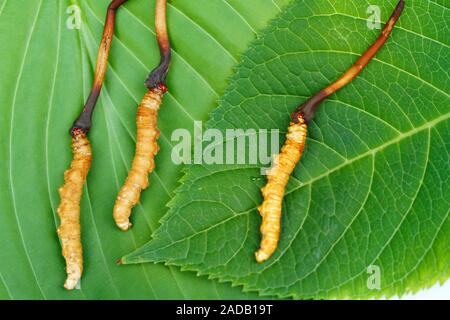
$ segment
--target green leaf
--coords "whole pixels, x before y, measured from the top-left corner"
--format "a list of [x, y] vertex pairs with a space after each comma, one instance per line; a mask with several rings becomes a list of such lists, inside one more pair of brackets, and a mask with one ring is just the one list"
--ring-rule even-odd
[[[80, 112], [91, 86], [96, 55], [102, 32], [105, 13], [109, 0], [91, 1], [0, 0], [0, 111], [0, 267], [0, 298], [25, 299], [68, 299], [91, 298], [99, 299], [190, 298], [253, 298], [257, 295], [242, 294], [239, 289], [161, 265], [117, 266], [116, 259], [145, 243], [167, 209], [165, 203], [171, 198], [182, 168], [173, 164], [170, 159], [170, 134], [177, 127], [191, 127], [192, 119], [205, 119], [225, 87], [227, 79], [240, 54], [255, 36], [255, 31], [264, 26], [288, 0], [253, 0], [249, 1], [223, 0], [169, 1], [168, 12], [174, 57], [169, 81], [170, 93], [166, 97], [159, 121], [162, 132], [160, 140], [161, 150], [156, 159], [158, 166], [151, 178], [151, 186], [143, 195], [141, 204], [134, 210], [135, 229], [123, 234], [113, 225], [112, 212], [115, 198], [130, 165], [134, 150], [136, 107], [146, 90], [143, 83], [148, 73], [158, 62], [159, 54], [153, 31], [153, 13], [154, 1], [132, 0], [118, 11], [116, 34], [112, 46], [106, 80], [94, 117], [94, 126], [90, 134], [93, 150], [93, 163], [82, 200], [82, 239], [84, 247], [85, 271], [79, 291], [66, 292], [62, 287], [65, 278], [64, 263], [56, 232], [58, 221], [55, 211], [59, 203], [58, 189], [63, 181], [63, 174], [71, 159], [69, 129], [76, 116]], [[80, 30], [67, 28], [66, 22], [72, 13], [66, 11], [72, 5], [78, 5], [81, 10], [82, 24]]]
[[[247, 291], [257, 291], [264, 295], [301, 298], [357, 298], [399, 295], [445, 281], [450, 276], [450, 185], [449, 181], [450, 131], [449, 111], [450, 99], [450, 6], [448, 1], [406, 0], [406, 9], [387, 44], [356, 80], [326, 101], [311, 124], [305, 153], [291, 178], [283, 204], [282, 233], [278, 249], [271, 259], [259, 266], [253, 257], [260, 240], [260, 218], [256, 208], [261, 202], [260, 187], [265, 184], [257, 165], [197, 165], [190, 167], [170, 205], [171, 209], [149, 243], [124, 258], [124, 263], [163, 262], [241, 286]], [[290, 112], [306, 98], [333, 81], [348, 68], [378, 35], [379, 30], [370, 30], [366, 24], [368, 4], [380, 5], [383, 22], [387, 19], [397, 1], [316, 0], [312, 1], [296, 1], [277, 18], [247, 50], [218, 108], [212, 114], [206, 127], [224, 130], [228, 128], [285, 129], [288, 125]], [[381, 290], [372, 289], [373, 271], [380, 270]]]

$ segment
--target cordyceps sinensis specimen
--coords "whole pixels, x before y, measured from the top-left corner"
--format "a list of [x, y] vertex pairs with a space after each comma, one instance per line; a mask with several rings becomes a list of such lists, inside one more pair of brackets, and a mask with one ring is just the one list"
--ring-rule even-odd
[[404, 0], [400, 0], [395, 9], [378, 38], [368, 50], [335, 82], [321, 90], [296, 109], [291, 116], [291, 121], [286, 138], [286, 141], [279, 154], [274, 158], [274, 166], [268, 171], [268, 181], [265, 187], [261, 188], [264, 201], [258, 209], [262, 217], [261, 233], [262, 237], [259, 250], [255, 254], [257, 262], [264, 262], [273, 254], [277, 247], [279, 239], [281, 222], [282, 203], [286, 186], [290, 176], [295, 168], [302, 155], [306, 140], [308, 123], [313, 117], [318, 107], [323, 100], [352, 81], [364, 68], [381, 48], [387, 40], [404, 8]]
[[79, 282], [83, 271], [83, 263], [81, 237], [80, 216], [80, 202], [82, 194], [82, 189], [90, 168], [92, 156], [90, 143], [87, 136], [92, 124], [92, 114], [99, 96], [102, 87], [107, 65], [107, 61], [114, 30], [114, 24], [117, 9], [128, 0], [113, 0], [108, 7], [105, 25], [100, 46], [98, 53], [93, 85], [91, 92], [81, 113], [74, 123], [70, 130], [72, 138], [72, 145], [73, 159], [69, 169], [64, 172], [64, 184], [59, 190], [61, 201], [57, 211], [60, 218], [60, 225], [58, 229], [58, 233], [62, 246], [62, 253], [66, 261], [66, 267], [67, 277], [64, 287], [69, 290], [74, 289]]
[[135, 154], [132, 165], [125, 182], [118, 194], [113, 212], [114, 219], [116, 224], [121, 230], [126, 231], [131, 227], [130, 218], [133, 207], [138, 203], [142, 190], [147, 188], [149, 184], [149, 175], [155, 168], [154, 158], [159, 150], [157, 142], [160, 133], [157, 127], [157, 118], [159, 109], [162, 102], [163, 96], [167, 89], [165, 82], [170, 63], [171, 53], [170, 45], [166, 23], [166, 0], [157, 0], [155, 14], [155, 29], [161, 57], [160, 63], [150, 74], [145, 84], [149, 90], [144, 96], [138, 108], [136, 121], [137, 127], [137, 133]]

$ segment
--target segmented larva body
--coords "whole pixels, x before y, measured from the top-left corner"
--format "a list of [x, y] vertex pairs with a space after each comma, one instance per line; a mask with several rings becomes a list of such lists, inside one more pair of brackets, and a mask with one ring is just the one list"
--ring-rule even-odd
[[83, 270], [83, 263], [81, 237], [80, 218], [80, 201], [82, 194], [82, 189], [89, 171], [91, 165], [92, 155], [90, 143], [85, 133], [80, 130], [74, 132], [72, 140], [72, 145], [73, 159], [69, 169], [64, 172], [64, 184], [59, 190], [61, 200], [60, 205], [57, 210], [60, 218], [60, 225], [57, 231], [62, 244], [62, 253], [66, 261], [66, 266], [67, 278], [64, 287], [69, 290], [75, 289], [81, 277]]
[[306, 142], [307, 128], [307, 122], [311, 121], [320, 104], [328, 97], [349, 83], [363, 70], [385, 43], [390, 35], [404, 8], [405, 4], [405, 0], [400, 0], [388, 21], [377, 39], [343, 75], [333, 83], [321, 90], [297, 107], [291, 115], [293, 121], [290, 125], [285, 144], [282, 148], [280, 153], [275, 160], [275, 165], [270, 171], [268, 175], [268, 183], [262, 190], [264, 198], [263, 204], [259, 208], [262, 219], [261, 231], [262, 237], [260, 248], [255, 254], [257, 262], [262, 262], [268, 259], [277, 248], [280, 232], [281, 209], [284, 191], [290, 176], [301, 157]]
[[262, 237], [259, 250], [255, 254], [257, 262], [261, 263], [268, 259], [274, 252], [277, 247], [280, 235], [281, 223], [282, 203], [286, 186], [291, 175], [302, 155], [306, 141], [307, 131], [307, 124], [300, 114], [297, 123], [291, 122], [287, 132], [286, 141], [279, 154], [274, 158], [274, 165], [269, 171], [267, 176], [268, 180], [266, 186], [261, 189], [264, 200], [258, 209], [262, 217], [261, 231]]
[[160, 132], [157, 127], [157, 116], [166, 88], [162, 86], [152, 89], [147, 92], [138, 108], [137, 115], [137, 133], [135, 154], [131, 169], [126, 180], [117, 197], [113, 212], [115, 222], [120, 229], [124, 231], [128, 230], [132, 225], [129, 220], [132, 209], [138, 202], [140, 198], [141, 191], [147, 188], [149, 184], [148, 175], [155, 169], [154, 156], [158, 153], [159, 149], [157, 142]]

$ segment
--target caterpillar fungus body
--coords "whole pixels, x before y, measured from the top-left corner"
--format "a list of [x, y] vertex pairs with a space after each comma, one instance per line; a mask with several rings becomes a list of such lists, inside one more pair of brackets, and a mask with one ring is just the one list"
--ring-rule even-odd
[[82, 194], [82, 189], [90, 168], [92, 157], [91, 147], [87, 135], [92, 125], [92, 114], [99, 96], [102, 87], [107, 65], [107, 61], [113, 36], [115, 19], [117, 9], [128, 0], [114, 0], [109, 4], [107, 12], [105, 25], [101, 42], [98, 52], [93, 84], [91, 92], [82, 111], [70, 129], [70, 133], [72, 137], [72, 147], [73, 159], [69, 169], [64, 172], [64, 184], [59, 190], [61, 201], [57, 210], [60, 220], [60, 225], [57, 231], [62, 247], [62, 253], [66, 263], [66, 269], [67, 277], [64, 287], [69, 290], [74, 289], [78, 284], [81, 278], [83, 270], [83, 262], [81, 238], [80, 213], [80, 202]]
[[67, 278], [65, 285], [66, 289], [73, 289], [78, 283], [83, 271], [80, 219], [80, 203], [83, 185], [88, 174], [90, 168], [92, 156], [90, 143], [85, 133], [79, 129], [73, 132], [72, 145], [73, 159], [69, 169], [64, 172], [64, 184], [59, 190], [61, 201], [59, 208], [57, 210], [60, 220], [60, 225], [57, 231], [62, 244], [62, 253], [66, 261], [67, 267], [66, 266]]
[[261, 263], [270, 258], [277, 248], [280, 235], [282, 204], [286, 185], [295, 167], [302, 155], [306, 140], [307, 132], [307, 123], [313, 118], [316, 111], [321, 102], [353, 80], [367, 65], [375, 55], [384, 45], [391, 33], [404, 8], [405, 0], [400, 0], [379, 36], [364, 54], [336, 81], [318, 92], [298, 107], [291, 115], [292, 121], [289, 126], [286, 141], [279, 154], [274, 158], [274, 166], [269, 170], [267, 184], [262, 188], [263, 202], [258, 209], [262, 217], [261, 231], [262, 237], [259, 250], [255, 253], [256, 261]]
[[131, 213], [131, 209], [138, 203], [142, 189], [148, 188], [149, 182], [148, 176], [155, 168], [154, 158], [159, 150], [157, 142], [160, 133], [157, 127], [157, 116], [165, 90], [162, 88], [155, 88], [148, 91], [144, 96], [138, 108], [136, 117], [137, 129], [136, 147], [135, 154], [132, 165], [125, 182], [118, 194], [114, 208], [114, 218], [117, 226], [122, 230], [128, 230], [132, 225], [129, 220]]
[[118, 194], [113, 211], [113, 216], [116, 224], [121, 230], [126, 231], [132, 226], [130, 218], [133, 207], [139, 202], [141, 192], [149, 186], [149, 174], [154, 170], [155, 166], [154, 158], [159, 150], [157, 142], [160, 133], [157, 124], [158, 112], [163, 100], [163, 95], [168, 91], [165, 82], [170, 65], [171, 51], [166, 22], [166, 0], [157, 0], [155, 14], [155, 29], [161, 57], [159, 65], [151, 72], [145, 83], [148, 89], [138, 108], [136, 121], [137, 127], [137, 132], [135, 153], [131, 168], [125, 181]]
[[274, 167], [268, 171], [267, 176], [268, 181], [265, 187], [262, 188], [262, 193], [265, 201], [260, 205], [258, 209], [262, 217], [261, 233], [263, 234], [259, 250], [255, 254], [257, 262], [263, 262], [270, 257], [276, 249], [280, 232], [280, 224], [282, 208], [282, 203], [286, 186], [290, 176], [302, 155], [306, 141], [307, 129], [307, 125], [302, 116], [299, 116], [298, 122], [291, 122], [288, 131], [285, 144], [283, 146], [280, 153], [274, 159]]

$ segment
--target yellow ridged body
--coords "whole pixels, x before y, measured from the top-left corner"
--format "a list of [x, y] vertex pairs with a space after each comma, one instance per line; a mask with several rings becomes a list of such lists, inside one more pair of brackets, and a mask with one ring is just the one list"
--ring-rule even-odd
[[262, 217], [262, 224], [260, 229], [262, 236], [259, 250], [255, 254], [257, 262], [264, 262], [273, 254], [277, 247], [280, 234], [281, 223], [282, 203], [286, 186], [291, 175], [302, 155], [306, 140], [307, 132], [307, 124], [303, 118], [299, 115], [298, 123], [290, 123], [285, 143], [280, 152], [274, 159], [274, 164], [268, 173], [268, 181], [265, 187], [261, 189], [264, 200], [258, 209]]
[[80, 202], [82, 194], [82, 189], [89, 171], [91, 165], [92, 155], [90, 143], [85, 133], [78, 131], [72, 139], [72, 145], [73, 159], [69, 169], [64, 172], [64, 184], [59, 190], [61, 201], [57, 211], [60, 218], [60, 225], [57, 231], [62, 245], [62, 253], [66, 261], [66, 266], [67, 278], [64, 287], [69, 290], [75, 289], [81, 277], [83, 270], [83, 263], [81, 237], [80, 218]]
[[157, 127], [157, 117], [164, 93], [162, 90], [155, 88], [147, 92], [138, 108], [137, 115], [137, 132], [135, 156], [130, 170], [128, 176], [117, 197], [113, 212], [114, 219], [117, 226], [124, 231], [128, 230], [132, 225], [129, 220], [132, 208], [137, 204], [140, 198], [141, 191], [149, 186], [149, 181], [148, 176], [155, 168], [154, 158], [160, 149], [157, 143], [160, 132]]

